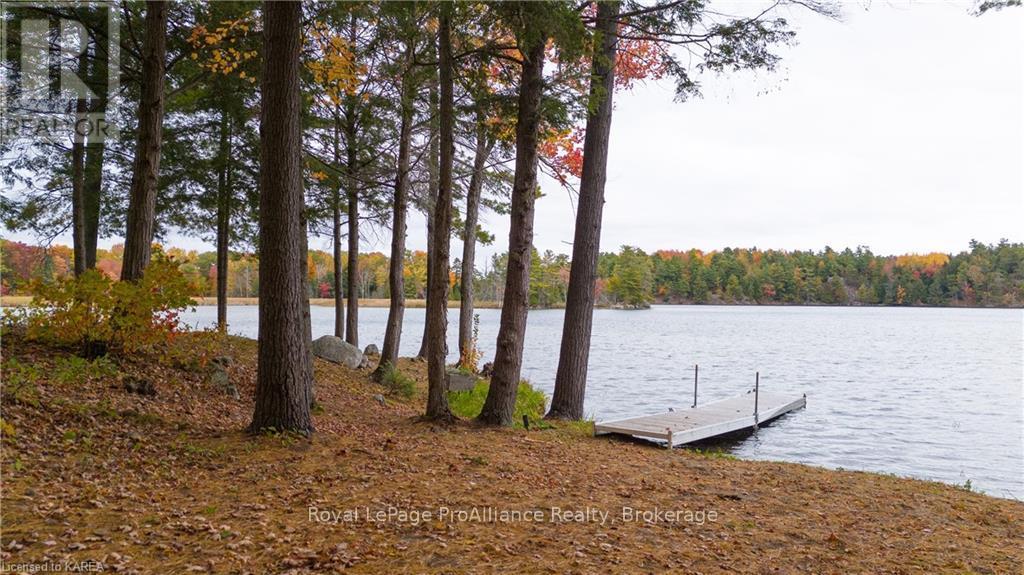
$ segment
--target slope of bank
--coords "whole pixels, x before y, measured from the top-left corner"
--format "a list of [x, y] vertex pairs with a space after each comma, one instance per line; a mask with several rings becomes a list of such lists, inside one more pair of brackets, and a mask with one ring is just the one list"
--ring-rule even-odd
[[[667, 451], [611, 439], [595, 439], [579, 424], [532, 431], [481, 429], [467, 422], [448, 429], [416, 420], [424, 401], [424, 364], [404, 360], [400, 367], [418, 379], [417, 395], [409, 401], [390, 397], [363, 372], [316, 360], [317, 433], [312, 441], [284, 435], [249, 436], [241, 432], [251, 417], [255, 375], [255, 341], [231, 337], [220, 352], [233, 358], [227, 372], [242, 397], [236, 401], [207, 382], [201, 370], [180, 369], [143, 361], [93, 366], [5, 333], [3, 344], [3, 495], [0, 555], [4, 565], [93, 561], [128, 573], [323, 573], [519, 573], [764, 573], [769, 572], [1020, 573], [1024, 567], [1024, 504], [989, 497], [941, 484], [866, 473], [833, 471], [793, 464], [745, 461], [684, 450]], [[155, 397], [128, 393], [124, 385], [142, 381], [154, 384]]]

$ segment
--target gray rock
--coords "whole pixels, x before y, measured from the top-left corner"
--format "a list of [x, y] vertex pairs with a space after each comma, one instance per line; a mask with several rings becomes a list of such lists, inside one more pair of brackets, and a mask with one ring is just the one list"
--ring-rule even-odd
[[488, 378], [492, 375], [493, 371], [493, 362], [486, 362], [482, 367], [480, 371], [481, 377]]
[[132, 375], [127, 375], [123, 381], [124, 387], [128, 392], [150, 397], [158, 395], [152, 382], [146, 379]]
[[381, 406], [386, 405], [386, 402], [384, 396], [380, 394], [375, 394], [374, 396], [373, 394], [373, 399], [379, 403]]
[[217, 361], [225, 358], [215, 358], [211, 363], [211, 368], [207, 376], [207, 383], [211, 386], [228, 395], [236, 400], [240, 400], [240, 394], [235, 385], [231, 383], [229, 375], [225, 367], [231, 362]]
[[449, 385], [449, 391], [468, 391], [474, 388], [478, 380], [477, 376], [467, 375], [457, 371], [448, 371]]
[[325, 335], [313, 341], [311, 349], [315, 356], [336, 363], [345, 365], [352, 369], [357, 369], [368, 363], [365, 356], [354, 346], [335, 336]]
[[364, 355], [372, 355], [379, 356], [380, 354], [379, 348], [374, 344], [370, 344], [365, 347], [364, 352], [363, 350]]

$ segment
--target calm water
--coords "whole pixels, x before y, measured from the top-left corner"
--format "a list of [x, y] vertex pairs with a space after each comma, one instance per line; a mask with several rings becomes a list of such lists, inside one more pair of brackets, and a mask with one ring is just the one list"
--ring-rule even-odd
[[[700, 402], [731, 396], [752, 387], [755, 371], [760, 371], [763, 389], [807, 396], [807, 409], [790, 414], [748, 438], [726, 444], [736, 455], [747, 458], [781, 460], [890, 473], [961, 484], [967, 481], [991, 495], [1024, 499], [1024, 404], [1022, 400], [1024, 340], [1024, 310], [796, 307], [659, 306], [643, 311], [597, 310], [595, 317], [586, 410], [598, 421], [686, 407], [692, 402], [692, 364], [700, 364]], [[550, 394], [552, 389], [563, 319], [562, 310], [530, 312], [522, 376]], [[382, 342], [387, 309], [360, 309], [360, 345]], [[229, 307], [229, 331], [254, 338], [257, 333], [257, 307]], [[413, 355], [420, 345], [425, 310], [406, 310], [402, 354]], [[492, 359], [500, 310], [480, 310], [480, 346], [487, 360]], [[333, 332], [333, 308], [312, 306], [314, 338]], [[185, 319], [202, 328], [215, 322], [215, 307], [201, 307]], [[458, 357], [454, 331], [448, 339], [452, 362]], [[457, 328], [457, 310], [451, 310], [450, 328]]]

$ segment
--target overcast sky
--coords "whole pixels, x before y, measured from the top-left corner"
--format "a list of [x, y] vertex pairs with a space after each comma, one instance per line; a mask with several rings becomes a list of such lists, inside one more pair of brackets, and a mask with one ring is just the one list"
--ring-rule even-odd
[[[842, 23], [794, 10], [785, 15], [798, 27], [798, 44], [783, 51], [784, 60], [778, 72], [703, 78], [704, 98], [675, 104], [671, 82], [638, 86], [630, 93], [617, 93], [611, 138], [602, 249], [609, 252], [626, 243], [646, 250], [739, 247], [810, 249], [868, 246], [877, 253], [961, 251], [971, 238], [993, 243], [1003, 237], [1024, 242], [1024, 131], [1022, 79], [1024, 72], [1024, 10], [1012, 9], [977, 17], [969, 15], [970, 3], [878, 2], [845, 4]], [[536, 216], [535, 241], [538, 248], [569, 253], [574, 220], [573, 201], [554, 181], [545, 178]], [[485, 213], [482, 223], [498, 237], [495, 245], [478, 250], [477, 266], [507, 245], [508, 217]], [[409, 248], [424, 249], [426, 241], [422, 217], [410, 221]], [[362, 249], [388, 251], [389, 231], [376, 230]], [[168, 243], [185, 247], [213, 249], [193, 239], [173, 236]], [[330, 249], [327, 238], [311, 238], [311, 248]], [[462, 247], [455, 239], [453, 257]]]
[[[617, 94], [610, 146], [602, 250], [611, 251], [626, 243], [646, 250], [739, 247], [810, 249], [868, 246], [878, 254], [964, 250], [970, 239], [1024, 241], [1024, 92], [1021, 85], [1024, 72], [1024, 10], [1008, 10], [979, 17], [969, 15], [970, 3], [875, 2], [866, 10], [863, 4], [845, 4], [842, 23], [793, 10], [787, 17], [798, 26], [798, 45], [785, 50], [783, 63], [777, 73], [704, 78], [704, 98], [675, 104], [671, 82], [636, 87], [631, 93]], [[574, 221], [573, 201], [553, 180], [545, 180], [537, 207], [535, 242], [538, 248], [569, 253]], [[507, 249], [508, 218], [489, 213], [483, 222], [498, 238], [484, 255]], [[420, 219], [410, 226], [410, 245], [423, 249], [426, 234]], [[372, 247], [386, 251], [386, 233]]]

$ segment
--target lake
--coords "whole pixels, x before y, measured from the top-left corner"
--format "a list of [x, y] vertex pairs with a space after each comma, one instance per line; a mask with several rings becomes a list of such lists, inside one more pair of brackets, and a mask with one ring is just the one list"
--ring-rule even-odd
[[[787, 415], [747, 438], [725, 442], [721, 446], [742, 458], [790, 461], [835, 468], [867, 470], [973, 486], [990, 495], [1024, 499], [1024, 404], [1021, 397], [1024, 384], [1024, 310], [909, 308], [704, 306], [658, 306], [642, 311], [596, 310], [585, 411], [597, 421], [656, 413], [692, 405], [693, 364], [700, 364], [700, 403], [734, 395], [753, 387], [755, 371], [760, 371], [762, 389], [807, 396], [807, 408]], [[530, 311], [522, 376], [551, 395], [558, 358], [563, 310]], [[382, 343], [387, 308], [360, 309], [360, 346]], [[232, 306], [229, 310], [229, 332], [256, 338], [258, 317], [256, 306]], [[479, 346], [488, 362], [493, 357], [500, 310], [479, 310]], [[401, 354], [417, 353], [423, 328], [424, 309], [406, 309]], [[312, 306], [313, 337], [333, 332], [333, 308]], [[216, 307], [202, 306], [182, 316], [191, 326], [206, 327], [215, 323]], [[449, 311], [449, 360], [457, 360], [457, 310]]]

